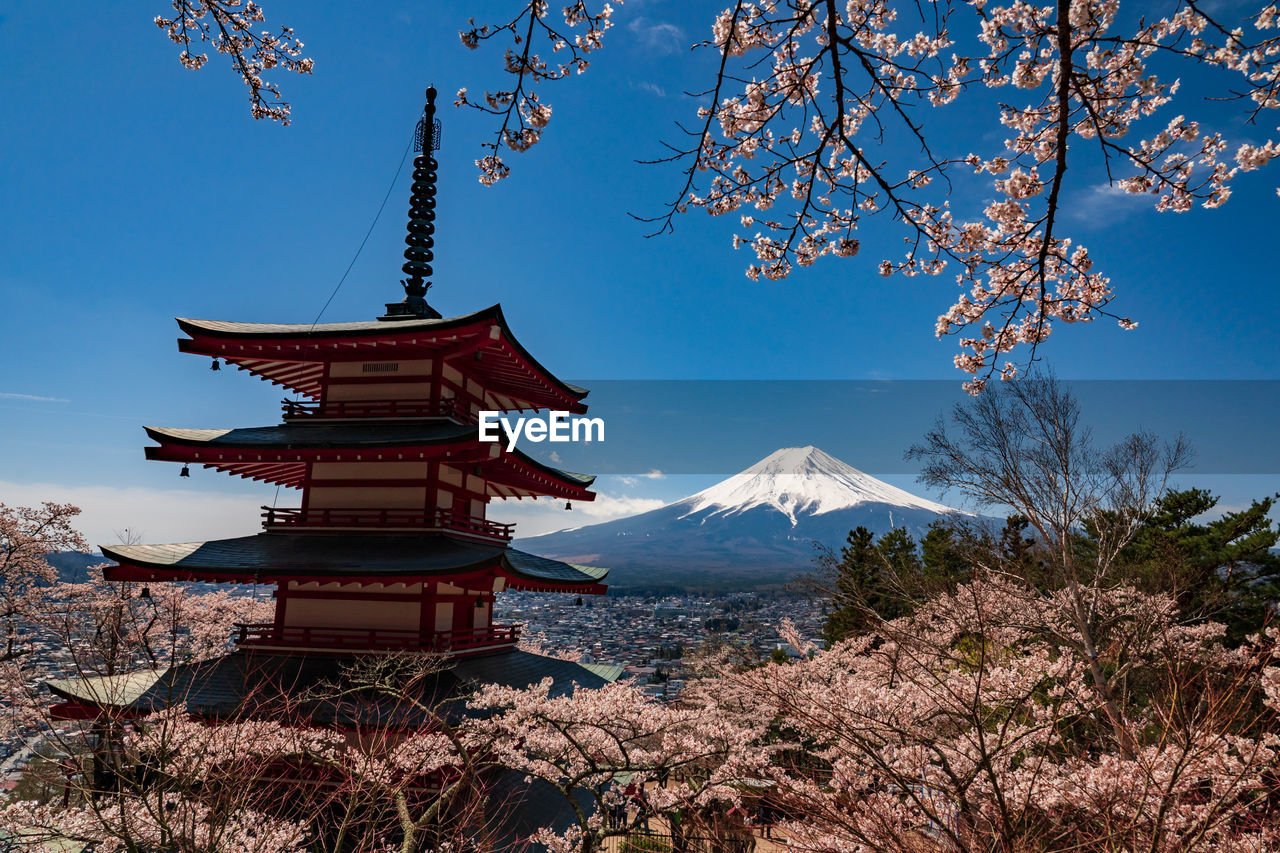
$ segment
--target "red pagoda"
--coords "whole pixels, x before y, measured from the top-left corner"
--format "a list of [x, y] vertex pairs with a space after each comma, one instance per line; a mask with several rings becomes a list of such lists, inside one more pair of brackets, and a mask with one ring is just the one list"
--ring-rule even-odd
[[[248, 691], [296, 692], [329, 675], [353, 654], [432, 653], [451, 657], [450, 680], [526, 686], [549, 676], [560, 690], [601, 685], [618, 673], [517, 650], [520, 627], [493, 622], [495, 596], [508, 589], [603, 595], [605, 570], [537, 557], [511, 548], [512, 526], [485, 517], [493, 499], [545, 496], [564, 501], [590, 501], [593, 477], [558, 470], [478, 436], [477, 412], [551, 409], [583, 413], [587, 391], [557, 379], [514, 338], [498, 305], [459, 317], [443, 318], [425, 302], [432, 269], [439, 123], [434, 120], [434, 89], [428, 89], [425, 115], [419, 124], [405, 255], [405, 298], [371, 321], [288, 325], [179, 319], [181, 350], [247, 371], [293, 392], [278, 425], [230, 429], [146, 428], [156, 445], [145, 449], [148, 459], [197, 465], [301, 491], [296, 506], [263, 508], [263, 532], [239, 538], [185, 544], [105, 546], [101, 551], [118, 564], [104, 569], [109, 581], [187, 581], [267, 584], [275, 586], [274, 621], [239, 626], [235, 650], [212, 662], [175, 667], [130, 699], [128, 711], [153, 711], [180, 695], [193, 715], [210, 719], [242, 711]], [[100, 705], [92, 694], [66, 682], [50, 685], [70, 706]], [[319, 722], [334, 722], [339, 709], [315, 710]]]

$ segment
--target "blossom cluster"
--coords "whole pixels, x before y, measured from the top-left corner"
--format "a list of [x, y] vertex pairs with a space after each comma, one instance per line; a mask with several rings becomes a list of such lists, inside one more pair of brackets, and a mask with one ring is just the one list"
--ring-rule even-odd
[[[480, 684], [464, 697], [438, 694], [450, 663], [433, 655], [352, 657], [334, 679], [296, 692], [246, 669], [247, 694], [218, 720], [191, 718], [180, 686], [162, 707], [130, 712], [131, 679], [223, 651], [230, 621], [244, 602], [180, 591], [126, 595], [126, 585], [62, 584], [60, 603], [21, 611], [23, 621], [64, 640], [104, 712], [92, 722], [55, 724], [21, 654], [1, 662], [9, 717], [46, 732], [44, 756], [62, 775], [60, 796], [0, 803], [0, 830], [34, 844], [72, 839], [104, 850], [169, 849], [256, 852], [318, 850], [337, 833], [353, 849], [481, 849], [504, 805], [496, 780], [512, 777], [556, 789], [575, 819], [567, 828], [543, 827], [524, 840], [561, 853], [606, 849], [609, 837], [631, 835], [650, 812], [714, 838], [726, 828], [713, 819], [766, 796], [783, 815], [789, 848], [804, 851], [911, 851], [938, 848], [1198, 851], [1274, 849], [1280, 842], [1280, 821], [1273, 804], [1280, 750], [1280, 629], [1271, 626], [1236, 648], [1225, 646], [1223, 625], [1184, 622], [1174, 599], [1093, 578], [1051, 588], [1013, 573], [978, 567], [972, 579], [919, 604], [914, 611], [823, 650], [807, 644], [789, 622], [778, 629], [803, 655], [797, 662], [751, 665], [710, 654], [676, 705], [655, 702], [625, 681], [591, 690], [552, 682]], [[77, 538], [69, 522], [76, 508], [48, 503], [37, 509], [0, 508], [0, 541], [10, 582], [48, 575], [42, 555]], [[316, 713], [375, 711], [365, 724], [326, 724]]]
[[[488, 153], [476, 161], [482, 185], [492, 185], [510, 174], [502, 156], [503, 147], [515, 152], [526, 151], [539, 141], [551, 117], [552, 107], [539, 99], [537, 87], [585, 72], [589, 65], [588, 55], [602, 47], [604, 33], [612, 26], [613, 7], [607, 3], [590, 8], [585, 0], [575, 0], [561, 10], [563, 25], [552, 22], [546, 0], [528, 0], [515, 17], [501, 24], [477, 24], [473, 17], [469, 22], [469, 29], [459, 32], [461, 43], [469, 49], [477, 49], [483, 42], [500, 37], [510, 38], [511, 45], [504, 50], [504, 71], [513, 77], [512, 84], [500, 90], [488, 91], [480, 98], [470, 95], [465, 87], [458, 90], [454, 105], [470, 107], [501, 118], [501, 125], [493, 141], [484, 145]], [[548, 50], [551, 58], [543, 58]]]
[[170, 40], [182, 48], [179, 59], [184, 68], [197, 71], [208, 62], [208, 53], [192, 53], [193, 40], [212, 45], [216, 52], [230, 57], [233, 69], [249, 90], [251, 113], [254, 118], [278, 121], [285, 125], [290, 124], [290, 104], [283, 100], [279, 87], [264, 78], [264, 74], [276, 68], [303, 74], [312, 74], [314, 60], [302, 56], [303, 44], [289, 27], [282, 27], [277, 34], [267, 30], [255, 31], [256, 26], [266, 20], [261, 6], [252, 0], [171, 0], [172, 17], [156, 16], [154, 24], [165, 31]]
[[[1269, 4], [1240, 27], [1228, 28], [1194, 2], [1156, 20], [1122, 18], [1116, 0], [1074, 0], [1064, 21], [1055, 7], [1016, 2], [936, 6], [929, 16], [888, 0], [851, 0], [846, 4], [738, 0], [716, 18], [708, 44], [721, 54], [722, 70], [706, 96], [695, 144], [684, 150], [686, 182], [660, 227], [669, 228], [672, 214], [699, 207], [716, 216], [739, 211], [742, 228], [733, 243], [753, 250], [748, 278], [777, 280], [828, 255], [849, 257], [861, 249], [855, 234], [863, 216], [884, 212], [907, 228], [905, 255], [879, 260], [881, 276], [937, 275], [952, 269], [963, 293], [936, 322], [937, 335], [957, 335], [962, 349], [954, 364], [973, 377], [966, 387], [975, 394], [993, 373], [1009, 379], [1021, 370], [1007, 355], [1025, 346], [1030, 360], [1058, 323], [1082, 323], [1109, 316], [1128, 330], [1137, 323], [1108, 309], [1115, 296], [1109, 277], [1094, 268], [1088, 250], [1063, 233], [1062, 212], [1068, 164], [1103, 168], [1123, 192], [1152, 195], [1155, 210], [1178, 212], [1224, 204], [1237, 174], [1262, 167], [1279, 153], [1274, 140], [1242, 144], [1230, 155], [1225, 138], [1181, 114], [1163, 121], [1156, 115], [1174, 99], [1180, 83], [1155, 72], [1153, 63], [1197, 65], [1214, 78], [1221, 99], [1243, 101], [1250, 121], [1280, 105], [1280, 39], [1266, 32], [1275, 27], [1275, 7]], [[994, 107], [1003, 132], [987, 153], [949, 152], [946, 136], [927, 131], [923, 108], [945, 108], [964, 96], [982, 110], [992, 100], [981, 91], [1015, 89]], [[979, 210], [952, 210], [951, 194], [966, 168], [989, 177], [994, 196]], [[1153, 133], [1135, 143], [1126, 140], [1154, 122]]]
[[[1091, 675], [1093, 664], [1063, 599], [1041, 596], [1006, 578], [991, 576], [930, 602], [914, 615], [885, 623], [873, 635], [851, 639], [807, 660], [724, 675], [722, 683], [703, 689], [722, 708], [727, 694], [753, 697], [743, 712], [749, 718], [772, 714], [783, 731], [795, 731], [795, 748], [822, 756], [822, 764], [773, 762], [755, 771], [772, 782], [775, 797], [794, 818], [782, 830], [802, 850], [912, 850], [924, 836], [955, 849], [987, 847], [994, 838], [1025, 849], [1262, 850], [1280, 842], [1280, 826], [1268, 806], [1278, 754], [1275, 633], [1236, 650], [1223, 648], [1221, 625], [1182, 626], [1172, 600], [1127, 589], [1095, 590], [1093, 618], [1106, 627], [1104, 667], [1117, 690], [1110, 691]], [[1261, 694], [1270, 708], [1259, 717], [1255, 703]]]

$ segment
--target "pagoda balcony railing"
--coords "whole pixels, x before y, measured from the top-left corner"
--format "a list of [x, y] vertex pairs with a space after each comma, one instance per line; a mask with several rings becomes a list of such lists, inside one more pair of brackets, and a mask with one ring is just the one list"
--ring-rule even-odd
[[290, 648], [336, 650], [355, 652], [431, 652], [445, 654], [462, 654], [516, 645], [522, 628], [519, 624], [493, 625], [488, 627], [424, 632], [408, 630], [291, 626], [268, 624], [237, 624], [239, 648]]
[[516, 524], [495, 522], [478, 517], [458, 514], [439, 509], [430, 510], [363, 508], [323, 508], [271, 507], [263, 506], [264, 527], [269, 531], [303, 529], [344, 529], [411, 530], [425, 532], [446, 531], [493, 540], [510, 541]]
[[343, 400], [326, 402], [282, 400], [283, 419], [287, 422], [349, 419], [358, 420], [449, 418], [461, 423], [476, 423], [476, 417], [465, 402], [456, 397], [437, 400]]

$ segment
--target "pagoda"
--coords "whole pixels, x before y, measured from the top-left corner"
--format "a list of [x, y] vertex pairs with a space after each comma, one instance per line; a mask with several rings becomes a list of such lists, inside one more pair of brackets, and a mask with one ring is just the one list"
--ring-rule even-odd
[[[194, 717], [213, 719], [244, 712], [247, 695], [293, 694], [332, 675], [352, 655], [423, 654], [447, 656], [443, 693], [462, 683], [499, 683], [523, 687], [551, 676], [558, 691], [603, 685], [621, 672], [517, 650], [520, 626], [494, 622], [494, 602], [505, 589], [603, 595], [605, 570], [537, 557], [510, 547], [513, 525], [491, 521], [486, 514], [493, 499], [549, 497], [558, 501], [591, 501], [593, 477], [557, 470], [503, 444], [481, 441], [477, 422], [480, 411], [521, 412], [548, 409], [584, 413], [587, 391], [557, 379], [516, 340], [499, 306], [445, 319], [426, 302], [432, 272], [439, 123], [434, 118], [435, 89], [430, 89], [418, 131], [404, 263], [404, 298], [374, 319], [344, 323], [272, 324], [179, 319], [179, 350], [252, 373], [291, 392], [277, 425], [229, 429], [145, 428], [155, 445], [146, 448], [146, 458], [212, 469], [301, 492], [293, 506], [263, 507], [263, 531], [244, 537], [184, 544], [103, 546], [108, 581], [264, 584], [274, 586], [274, 621], [238, 626], [233, 649], [213, 662], [176, 666], [109, 703], [84, 679], [50, 683], [67, 716], [88, 716], [107, 705], [142, 714], [181, 700]], [[377, 722], [376, 710], [318, 709], [313, 722], [364, 725]]]

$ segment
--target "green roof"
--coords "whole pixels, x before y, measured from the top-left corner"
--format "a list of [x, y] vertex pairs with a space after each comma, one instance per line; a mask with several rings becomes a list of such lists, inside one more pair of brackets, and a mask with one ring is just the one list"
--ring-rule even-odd
[[142, 670], [137, 672], [108, 676], [95, 676], [79, 678], [49, 679], [44, 683], [55, 693], [97, 705], [110, 706], [124, 706], [132, 704], [154, 687], [165, 673], [159, 670]]
[[567, 563], [538, 556], [501, 545], [456, 538], [443, 533], [411, 534], [340, 533], [290, 534], [264, 533], [253, 536], [193, 543], [101, 546], [104, 556], [123, 564], [169, 571], [241, 577], [412, 576], [446, 575], [499, 566], [513, 575], [537, 583], [575, 586], [600, 584], [609, 569]]
[[[297, 699], [312, 689], [344, 684], [351, 675], [352, 656], [315, 653], [302, 655], [235, 651], [207, 661], [178, 664], [162, 672], [149, 672], [116, 677], [123, 682], [138, 676], [133, 684], [150, 683], [148, 689], [128, 695], [103, 689], [100, 679], [63, 679], [46, 683], [52, 692], [68, 700], [148, 714], [181, 703], [189, 713], [209, 719], [243, 713], [250, 702], [271, 714], [281, 700], [297, 709]], [[425, 708], [440, 704], [447, 715], [455, 718], [480, 713], [455, 700], [466, 698], [474, 686], [493, 684], [525, 689], [550, 676], [553, 696], [567, 695], [577, 688], [596, 689], [608, 682], [584, 665], [517, 649], [447, 659], [438, 673], [414, 682], [418, 704], [366, 695], [358, 702], [321, 698], [306, 702], [303, 709], [313, 723], [420, 725], [433, 717]]]

